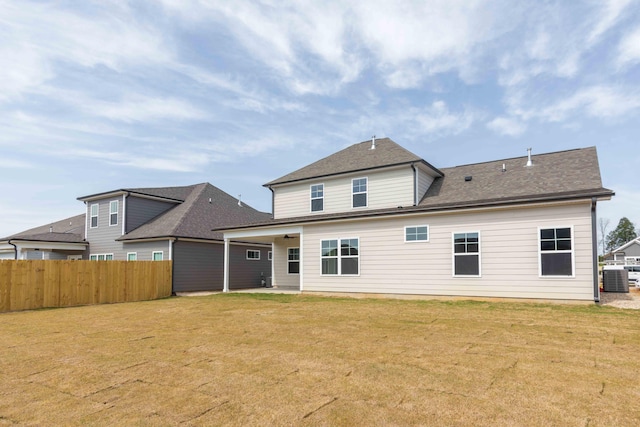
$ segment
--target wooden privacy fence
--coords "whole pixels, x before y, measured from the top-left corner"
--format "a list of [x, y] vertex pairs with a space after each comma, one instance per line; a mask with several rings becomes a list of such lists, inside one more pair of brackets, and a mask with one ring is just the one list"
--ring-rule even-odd
[[44, 260], [0, 260], [0, 312], [51, 307], [63, 307], [96, 304], [151, 300], [170, 296], [172, 291], [172, 261], [66, 261]]

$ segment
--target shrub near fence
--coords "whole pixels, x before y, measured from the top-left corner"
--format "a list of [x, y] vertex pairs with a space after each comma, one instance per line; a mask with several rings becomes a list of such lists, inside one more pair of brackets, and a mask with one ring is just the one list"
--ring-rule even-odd
[[49, 307], [62, 307], [159, 299], [170, 296], [172, 291], [172, 261], [65, 261], [43, 260], [0, 260], [0, 312], [35, 309]]

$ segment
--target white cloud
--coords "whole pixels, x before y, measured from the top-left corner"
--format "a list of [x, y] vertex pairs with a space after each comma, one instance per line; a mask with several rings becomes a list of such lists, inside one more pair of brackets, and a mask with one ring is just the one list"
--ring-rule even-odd
[[120, 102], [103, 102], [98, 101], [91, 103], [88, 107], [88, 111], [97, 116], [105, 117], [112, 120], [116, 120], [129, 123], [134, 122], [144, 122], [169, 119], [174, 120], [202, 120], [207, 118], [208, 114], [185, 101], [173, 98], [156, 98], [141, 96], [130, 96]]
[[4, 99], [15, 97], [54, 78], [59, 74], [61, 64], [72, 64], [82, 67], [101, 65], [120, 71], [132, 64], [140, 65], [168, 61], [171, 57], [161, 33], [137, 21], [130, 10], [122, 3], [104, 5], [105, 10], [98, 4], [86, 5], [91, 9], [90, 16], [82, 16], [77, 9], [65, 9], [54, 4], [23, 1], [19, 3], [3, 3], [0, 25], [3, 36], [3, 46], [0, 50], [0, 89]]
[[516, 119], [508, 117], [497, 117], [488, 123], [487, 122], [487, 127], [497, 133], [508, 136], [518, 136], [524, 133], [527, 128], [527, 125]]
[[638, 27], [626, 35], [620, 42], [618, 46], [616, 64], [620, 67], [632, 66], [636, 64], [640, 63], [640, 27]]
[[626, 115], [640, 107], [640, 92], [638, 89], [620, 88], [605, 86], [593, 86], [579, 90], [571, 96], [541, 109], [528, 111], [523, 114], [523, 118], [535, 117], [552, 122], [559, 122], [564, 121], [571, 117], [582, 113], [595, 118], [606, 119], [610, 119]]
[[637, 1], [638, 0], [609, 0], [607, 1], [599, 2], [602, 9], [593, 14], [596, 21], [594, 27], [589, 34], [587, 38], [587, 43], [591, 45], [598, 41], [608, 30], [615, 26], [624, 15], [623, 13], [628, 6]]

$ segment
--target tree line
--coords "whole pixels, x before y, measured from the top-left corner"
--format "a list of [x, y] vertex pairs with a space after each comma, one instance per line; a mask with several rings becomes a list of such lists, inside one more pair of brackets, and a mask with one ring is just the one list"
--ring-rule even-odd
[[633, 223], [628, 218], [624, 217], [620, 219], [620, 220], [616, 228], [607, 234], [607, 230], [611, 221], [606, 218], [599, 218], [599, 224], [600, 238], [599, 242], [603, 254], [606, 254], [634, 239], [638, 237], [638, 231]]

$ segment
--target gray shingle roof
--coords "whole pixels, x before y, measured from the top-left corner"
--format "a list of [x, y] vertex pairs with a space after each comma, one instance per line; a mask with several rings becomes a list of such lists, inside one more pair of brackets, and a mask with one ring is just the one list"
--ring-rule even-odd
[[[526, 203], [537, 201], [549, 201], [596, 197], [609, 198], [615, 193], [602, 185], [597, 155], [595, 147], [584, 148], [536, 155], [532, 157], [533, 166], [526, 167], [527, 157], [521, 157], [440, 169], [444, 176], [435, 179], [432, 185], [417, 206], [407, 206], [373, 210], [361, 210], [357, 211], [279, 219], [245, 224], [246, 227], [252, 227], [310, 222], [347, 218], [370, 217], [386, 215], [465, 208]], [[469, 182], [464, 179], [468, 176], [472, 177]], [[506, 170], [502, 171], [503, 163]]]
[[371, 150], [372, 141], [370, 140], [355, 144], [340, 151], [284, 176], [269, 182], [265, 186], [273, 185], [346, 173], [367, 170], [397, 165], [421, 162], [438, 173], [440, 172], [418, 156], [412, 153], [388, 138], [380, 138], [375, 141], [376, 148]]
[[37, 227], [0, 239], [0, 241], [6, 241], [10, 239], [36, 241], [76, 243], [84, 243], [85, 221], [85, 214], [81, 214], [75, 216]]
[[154, 238], [159, 237], [175, 237], [217, 240], [223, 239], [222, 233], [211, 229], [259, 221], [265, 221], [271, 218], [271, 214], [258, 211], [243, 203], [239, 207], [237, 199], [208, 183], [204, 183], [185, 187], [175, 187], [136, 189], [130, 190], [146, 194], [184, 200], [184, 202], [177, 205], [151, 221], [146, 223], [118, 239], [123, 241]]
[[[529, 199], [548, 195], [575, 194], [586, 191], [601, 190], [602, 186], [596, 147], [584, 148], [536, 155], [532, 156], [532, 166], [526, 168], [527, 156], [522, 157], [441, 169], [445, 176], [436, 179], [419, 204], [425, 207], [452, 204], [469, 204], [520, 198]], [[465, 181], [465, 177], [472, 177], [471, 181]], [[501, 171], [504, 164], [506, 171]]]

